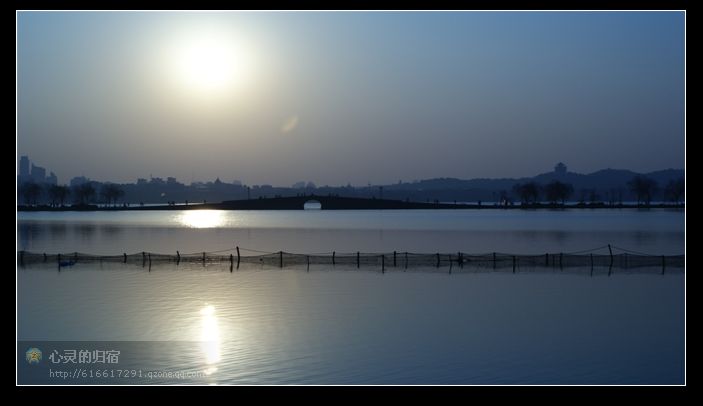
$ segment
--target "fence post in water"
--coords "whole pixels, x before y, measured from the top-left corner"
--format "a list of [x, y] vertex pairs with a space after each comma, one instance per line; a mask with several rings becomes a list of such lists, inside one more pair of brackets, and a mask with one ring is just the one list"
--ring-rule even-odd
[[45, 253], [44, 252], [43, 257], [44, 262], [48, 261], [47, 260], [47, 254]]
[[177, 266], [180, 262], [180, 253], [177, 249]]
[[281, 251], [279, 251], [279, 263], [281, 269], [283, 266], [283, 252]]
[[142, 266], [144, 267], [146, 263], [146, 253], [144, 252], [142, 252], [143, 260]]
[[357, 257], [356, 255], [357, 263], [357, 268], [361, 267], [360, 266], [360, 253], [361, 252], [357, 251]]
[[513, 273], [515, 273], [516, 269], [516, 256], [513, 256]]
[[495, 270], [496, 266], [496, 254], [494, 251], [493, 256], [493, 267]]
[[230, 254], [229, 258], [230, 264], [230, 271], [232, 271], [233, 267], [233, 254]]
[[436, 255], [437, 262], [436, 263], [436, 267], [439, 268], [440, 266], [440, 255], [438, 252]]
[[336, 251], [333, 251], [332, 256], [332, 262], [333, 266], [336, 265], [335, 256], [336, 258]]
[[239, 269], [240, 261], [240, 251], [238, 246], [236, 247], [237, 255], [237, 269]]
[[205, 266], [206, 256], [206, 252], [203, 252], [202, 259], [203, 266]]
[[125, 253], [123, 253], [123, 263], [126, 263], [127, 261], [127, 254]]
[[382, 263], [382, 273], [386, 272], [385, 271], [385, 255], [383, 254], [381, 255]]
[[590, 254], [590, 258], [591, 272], [593, 269], [593, 265], [594, 267], [593, 260], [593, 253]]
[[149, 266], [149, 271], [150, 273], [152, 263], [151, 259], [151, 255], [149, 252], [148, 256]]
[[396, 264], [396, 258], [397, 254], [395, 250], [393, 253], [393, 265], [394, 267], [398, 266]]
[[408, 265], [408, 254], [409, 253], [405, 252], [405, 269], [407, 269]]
[[450, 265], [449, 270], [450, 275], [451, 273], [453, 264], [451, 254], [449, 254], [449, 263]]
[[463, 253], [459, 252], [458, 255], [458, 260], [460, 268], [463, 268]]
[[[610, 255], [610, 266], [612, 269], [613, 261], [613, 254], [612, 249], [610, 244], [608, 244], [608, 247]], [[610, 275], [610, 270], [609, 273]]]
[[310, 264], [310, 260], [309, 255], [306, 255], [307, 265], [307, 271], [309, 271]]
[[662, 276], [665, 272], [665, 265], [666, 267], [665, 261], [665, 257], [666, 256], [662, 255]]
[[60, 252], [58, 255], [57, 253], [57, 263], [59, 264], [59, 268], [60, 268], [61, 256]]

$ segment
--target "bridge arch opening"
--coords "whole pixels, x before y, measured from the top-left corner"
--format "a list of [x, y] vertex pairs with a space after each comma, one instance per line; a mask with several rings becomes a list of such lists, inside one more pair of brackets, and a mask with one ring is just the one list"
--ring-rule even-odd
[[320, 201], [316, 200], [309, 200], [304, 203], [303, 208], [305, 210], [320, 210], [322, 209], [322, 205]]

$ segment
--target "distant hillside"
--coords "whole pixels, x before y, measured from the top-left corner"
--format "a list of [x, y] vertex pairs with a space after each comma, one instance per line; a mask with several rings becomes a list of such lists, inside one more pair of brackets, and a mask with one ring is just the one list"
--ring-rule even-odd
[[403, 194], [410, 199], [422, 200], [423, 198], [438, 199], [442, 201], [453, 200], [471, 201], [484, 200], [489, 201], [494, 200], [503, 192], [513, 198], [512, 189], [515, 184], [533, 181], [539, 184], [544, 185], [554, 180], [571, 184], [575, 190], [572, 199], [577, 200], [585, 190], [594, 190], [599, 199], [605, 199], [605, 195], [609, 193], [616, 193], [626, 200], [634, 198], [628, 187], [628, 182], [638, 175], [643, 175], [654, 180], [659, 185], [659, 191], [655, 196], [663, 199], [662, 191], [669, 182], [684, 177], [684, 170], [678, 169], [668, 169], [642, 174], [628, 170], [616, 169], [605, 169], [588, 174], [583, 174], [566, 171], [562, 172], [554, 171], [540, 174], [533, 177], [492, 179], [480, 178], [465, 180], [454, 178], [438, 178], [409, 183], [403, 183], [384, 186], [385, 196], [391, 198], [403, 198]]

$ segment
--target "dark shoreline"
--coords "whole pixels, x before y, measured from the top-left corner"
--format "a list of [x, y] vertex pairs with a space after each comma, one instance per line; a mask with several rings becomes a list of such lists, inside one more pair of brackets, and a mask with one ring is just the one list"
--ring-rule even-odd
[[674, 209], [685, 209], [685, 204], [654, 204], [648, 205], [592, 203], [560, 204], [501, 205], [491, 204], [464, 204], [411, 202], [398, 200], [353, 198], [332, 196], [296, 196], [294, 197], [285, 197], [245, 200], [226, 201], [219, 203], [195, 204], [189, 205], [130, 206], [102, 207], [91, 205], [52, 207], [47, 205], [35, 206], [17, 205], [17, 211], [24, 212], [49, 211], [122, 211], [167, 210], [196, 210], [200, 209], [223, 210], [302, 210], [305, 203], [312, 200], [320, 202], [323, 210], [407, 210], [430, 209], [448, 209], [452, 210], [471, 209], [479, 210], [488, 209], [509, 209], [516, 210], [553, 209], [651, 209], [659, 208]]

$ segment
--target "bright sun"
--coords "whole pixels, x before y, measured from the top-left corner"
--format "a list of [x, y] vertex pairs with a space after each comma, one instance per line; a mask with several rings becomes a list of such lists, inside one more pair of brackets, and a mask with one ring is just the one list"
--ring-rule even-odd
[[198, 32], [187, 36], [173, 46], [172, 53], [172, 66], [175, 71], [175, 79], [189, 91], [206, 95], [225, 94], [239, 86], [248, 79], [247, 74], [251, 60], [246, 49], [231, 34], [219, 32]]

